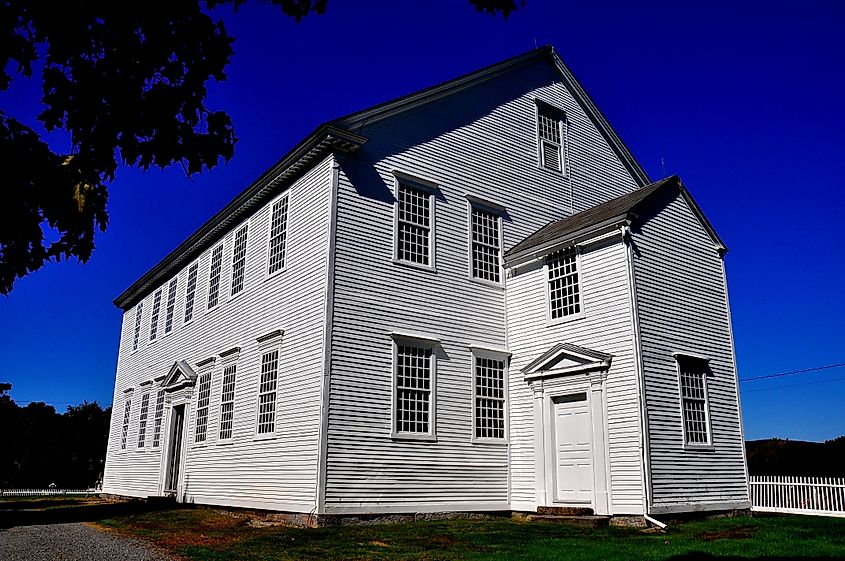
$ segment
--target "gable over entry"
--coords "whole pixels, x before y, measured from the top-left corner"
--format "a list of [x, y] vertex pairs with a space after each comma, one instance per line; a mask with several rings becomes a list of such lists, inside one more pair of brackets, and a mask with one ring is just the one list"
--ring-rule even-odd
[[193, 387], [197, 378], [197, 374], [187, 362], [183, 361], [176, 361], [171, 368], [161, 383], [161, 388], [168, 392], [172, 392], [185, 387]]
[[605, 414], [606, 406], [605, 383], [612, 359], [611, 355], [562, 341], [541, 355], [522, 370], [525, 380], [533, 392], [536, 506], [590, 507], [596, 514], [609, 514], [609, 472]]

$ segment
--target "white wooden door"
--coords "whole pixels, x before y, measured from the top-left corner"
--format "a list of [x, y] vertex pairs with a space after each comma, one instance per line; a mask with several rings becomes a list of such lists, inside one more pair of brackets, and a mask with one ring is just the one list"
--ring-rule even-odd
[[556, 501], [563, 503], [591, 503], [593, 496], [592, 435], [592, 424], [586, 394], [582, 393], [556, 399], [554, 412], [555, 426], [555, 477]]

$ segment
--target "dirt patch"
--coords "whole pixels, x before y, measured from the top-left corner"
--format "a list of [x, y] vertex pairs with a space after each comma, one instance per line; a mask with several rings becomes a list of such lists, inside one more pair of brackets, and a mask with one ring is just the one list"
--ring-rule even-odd
[[712, 541], [724, 539], [734, 540], [741, 539], [747, 539], [753, 537], [757, 529], [753, 527], [739, 527], [718, 531], [712, 531], [704, 532], [695, 536], [695, 539], [702, 541]]

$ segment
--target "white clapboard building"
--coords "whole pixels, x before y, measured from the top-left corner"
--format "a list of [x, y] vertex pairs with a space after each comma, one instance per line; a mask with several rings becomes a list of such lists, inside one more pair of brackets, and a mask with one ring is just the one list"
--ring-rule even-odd
[[541, 507], [577, 507], [608, 515], [653, 515], [750, 507], [722, 241], [677, 176], [653, 183], [552, 48], [546, 47], [320, 126], [114, 301], [123, 312], [112, 421], [103, 484], [105, 493], [136, 497], [172, 495], [185, 502], [321, 515], [463, 511], [534, 511]]

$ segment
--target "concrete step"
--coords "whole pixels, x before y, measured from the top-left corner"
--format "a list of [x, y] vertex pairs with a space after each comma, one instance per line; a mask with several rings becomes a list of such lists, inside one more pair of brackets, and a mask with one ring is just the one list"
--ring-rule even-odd
[[594, 513], [593, 508], [583, 507], [547, 506], [539, 506], [537, 509], [537, 513], [543, 515], [574, 516], [578, 516], [593, 515]]
[[609, 516], [579, 515], [562, 515], [532, 514], [525, 517], [529, 521], [539, 521], [552, 523], [581, 528], [600, 528], [608, 526], [610, 518]]

